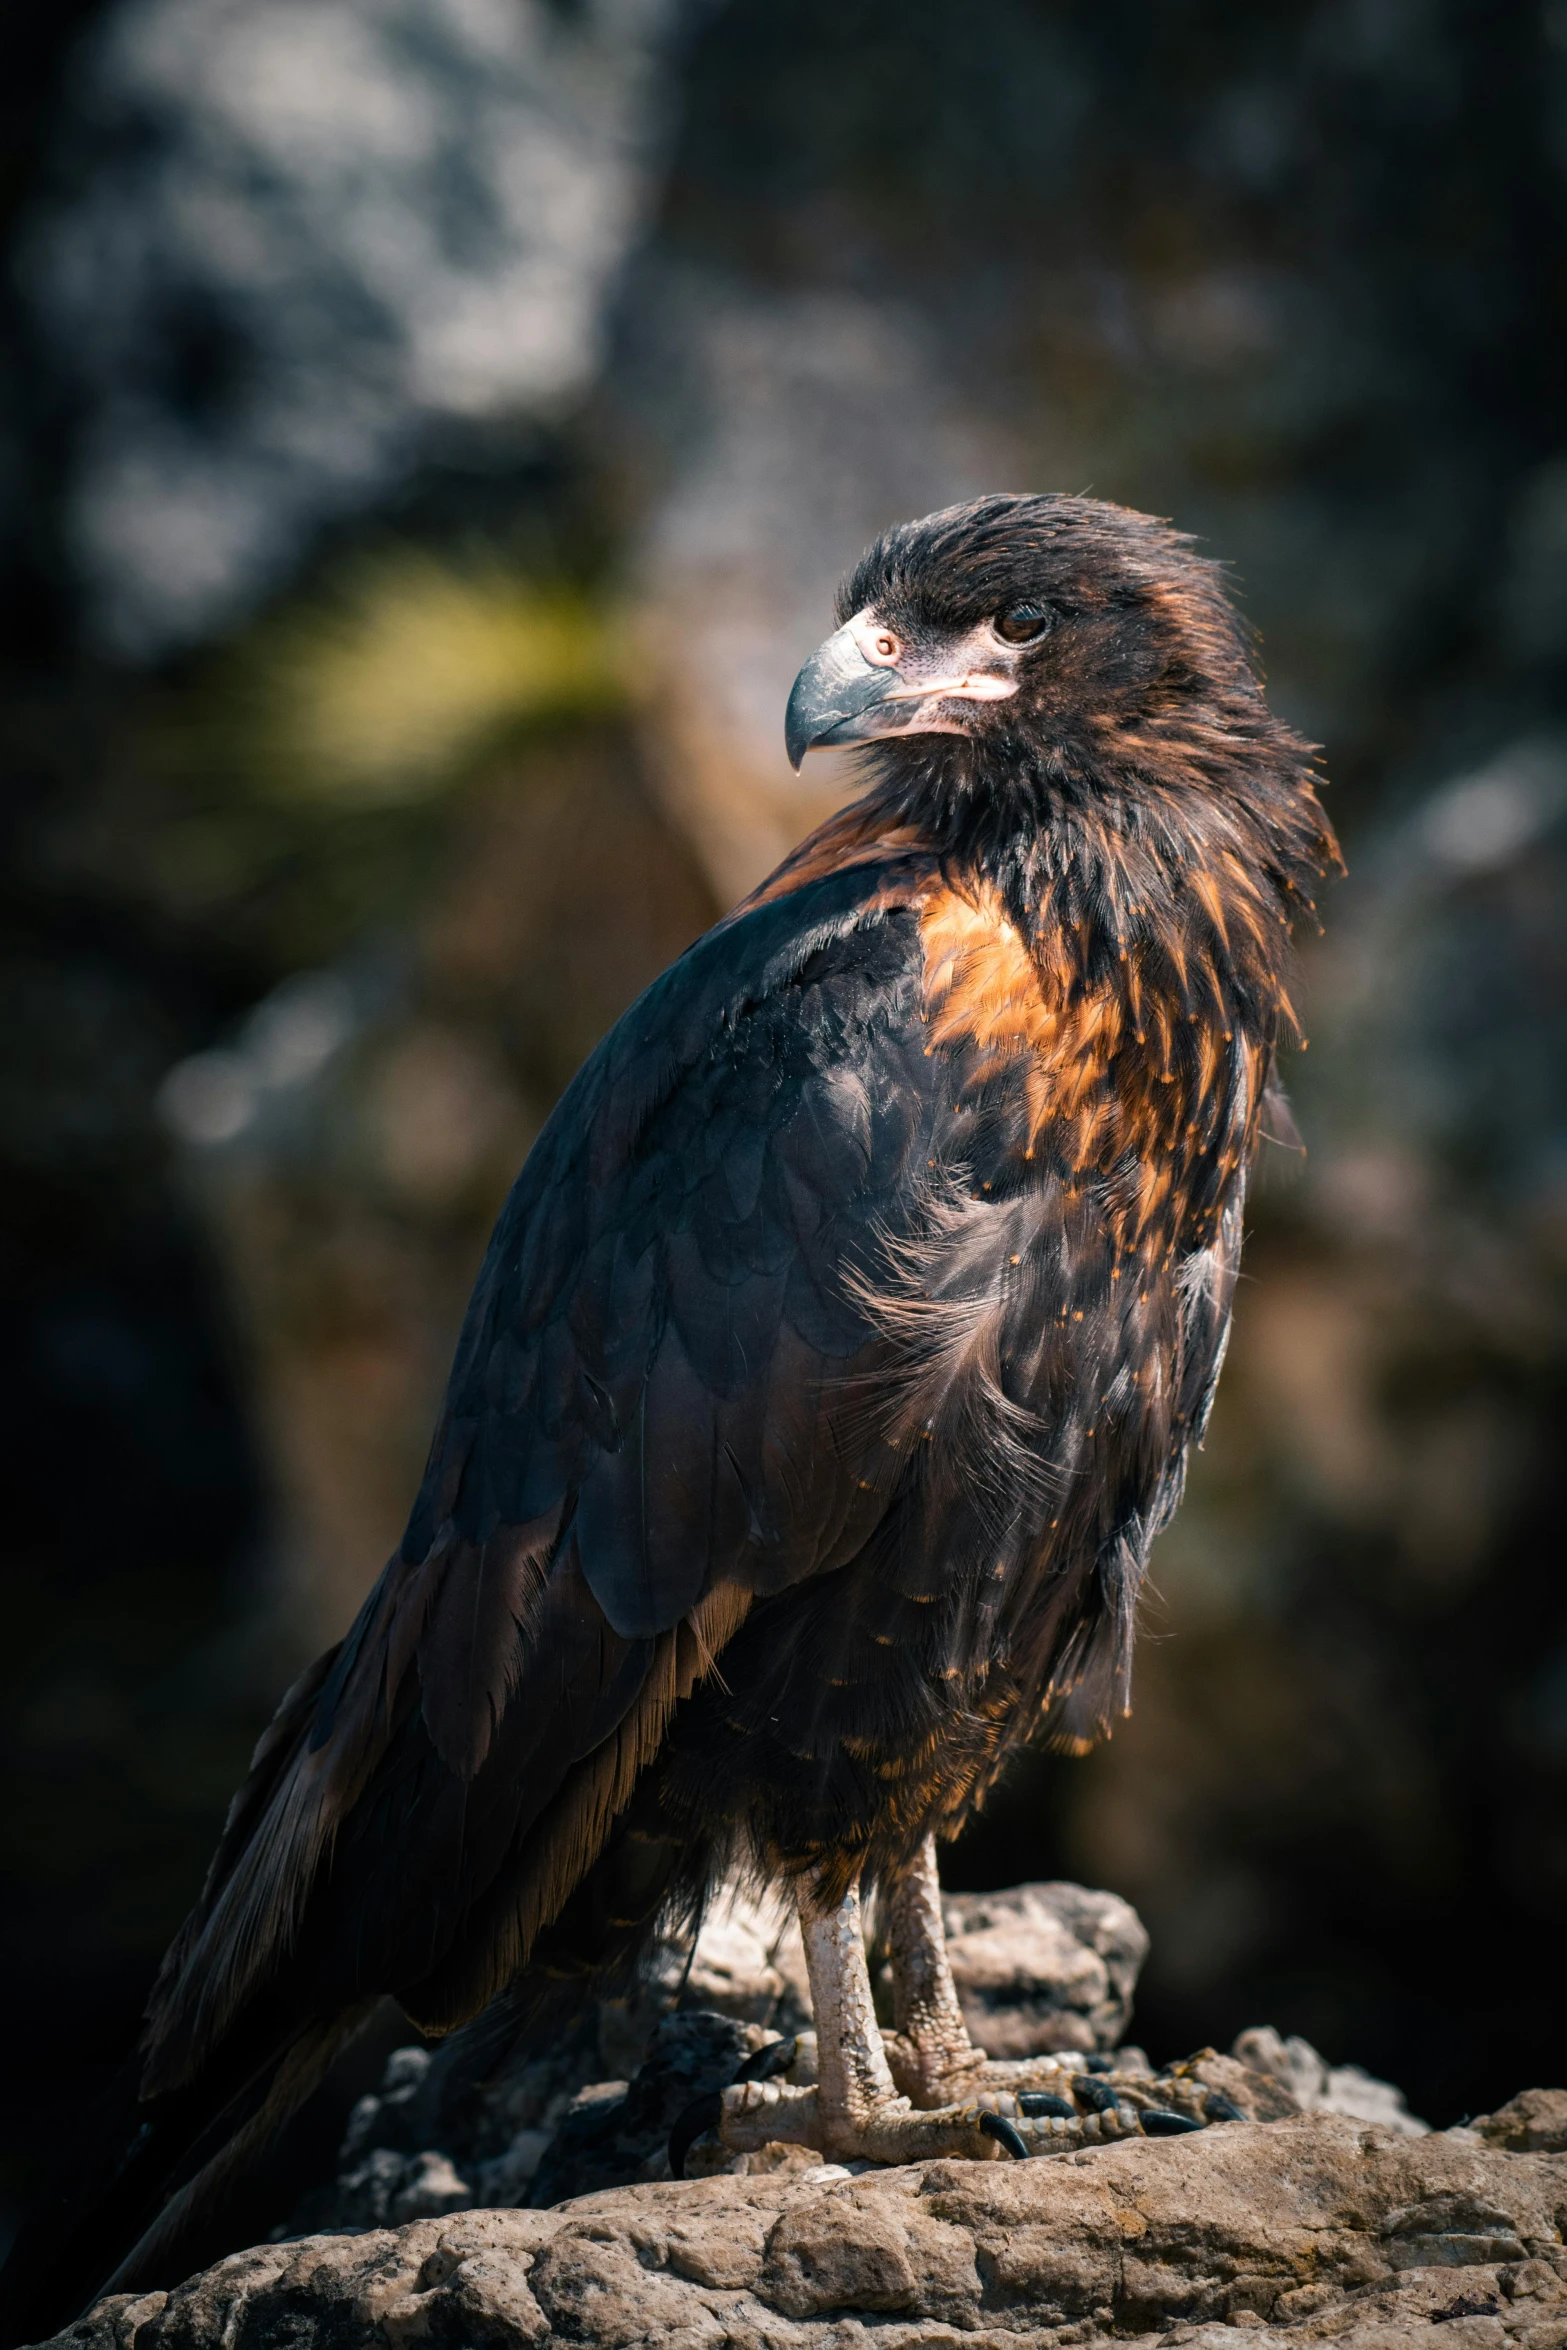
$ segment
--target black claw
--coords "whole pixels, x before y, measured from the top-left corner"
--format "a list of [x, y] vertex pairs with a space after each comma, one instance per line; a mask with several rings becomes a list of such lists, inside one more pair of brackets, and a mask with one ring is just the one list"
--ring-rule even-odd
[[1112, 2055], [1102, 2052], [1084, 2055], [1081, 2060], [1083, 2071], [1092, 2074], [1110, 2073], [1114, 2068], [1114, 2060]]
[[1066, 2118], [1076, 2118], [1076, 2109], [1069, 2100], [1053, 2093], [1040, 2091], [1025, 2091], [1018, 2094], [1017, 2102], [1023, 2114], [1030, 2117], [1048, 2116]]
[[1143, 2133], [1150, 2136], [1171, 2136], [1191, 2133], [1203, 2129], [1203, 2123], [1193, 2118], [1165, 2109], [1149, 2108], [1142, 2111], [1140, 2118]]
[[1246, 2118], [1241, 2109], [1227, 2096], [1220, 2092], [1210, 2092], [1206, 2097], [1204, 2110], [1208, 2122], [1242, 2121]]
[[1030, 2153], [1027, 2143], [1012, 2121], [999, 2113], [985, 2111], [979, 2116], [980, 2133], [1000, 2143], [1014, 2159], [1027, 2159]]
[[1079, 2107], [1101, 2114], [1114, 2109], [1118, 2102], [1115, 2090], [1106, 2083], [1089, 2075], [1081, 2075], [1074, 2078], [1071, 2085]]
[[788, 2071], [794, 2062], [797, 2052], [797, 2041], [792, 2037], [766, 2044], [743, 2061], [733, 2075], [734, 2083], [771, 2080]]
[[677, 2118], [671, 2130], [668, 2145], [668, 2158], [672, 2175], [676, 2179], [684, 2179], [686, 2157], [695, 2141], [707, 2132], [718, 2127], [722, 2114], [722, 2098], [719, 2092], [711, 2092], [694, 2100]]

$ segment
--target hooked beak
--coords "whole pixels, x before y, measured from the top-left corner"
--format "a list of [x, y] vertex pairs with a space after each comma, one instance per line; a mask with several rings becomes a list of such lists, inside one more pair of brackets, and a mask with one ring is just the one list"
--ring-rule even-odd
[[1014, 694], [1016, 681], [963, 662], [961, 646], [956, 661], [945, 651], [938, 671], [923, 673], [928, 662], [911, 653], [892, 663], [869, 660], [861, 646], [866, 624], [861, 614], [827, 639], [799, 672], [790, 694], [785, 717], [785, 743], [791, 765], [798, 773], [807, 750], [833, 748], [895, 735], [966, 731], [955, 712], [942, 706], [957, 700], [992, 700]]

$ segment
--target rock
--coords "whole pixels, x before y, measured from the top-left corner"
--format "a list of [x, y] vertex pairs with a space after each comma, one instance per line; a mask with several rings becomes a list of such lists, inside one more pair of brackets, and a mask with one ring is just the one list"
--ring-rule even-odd
[[1472, 2126], [1483, 2141], [1513, 2152], [1567, 2152], [1567, 2090], [1532, 2089], [1521, 2092], [1493, 2114], [1478, 2116]]
[[1229, 2101], [1246, 2121], [1273, 2122], [1293, 2117], [1299, 2109], [1289, 2091], [1275, 2079], [1232, 2056], [1224, 2056], [1207, 2047], [1168, 2069], [1162, 2077], [1177, 2082], [1187, 2077]]
[[478, 2199], [471, 2184], [459, 2176], [447, 2155], [430, 2149], [408, 2156], [380, 2147], [338, 2181], [334, 2217], [338, 2226], [375, 2227], [472, 2207]]
[[763, 2024], [787, 2036], [812, 2022], [811, 1996], [799, 1926], [792, 1902], [773, 1891], [760, 1896], [732, 1885], [710, 1903], [687, 1966], [683, 1958], [680, 2003]]
[[942, 1905], [954, 1978], [971, 2035], [994, 2058], [1018, 2058], [1064, 2050], [1106, 2050], [1118, 2047], [1129, 2023], [1135, 1984], [1148, 1950], [1148, 1935], [1132, 1906], [1116, 1895], [1063, 1882], [1028, 1883], [997, 1893], [947, 1895]]
[[1411, 2136], [1425, 2135], [1431, 2126], [1409, 2112], [1402, 2091], [1353, 2065], [1330, 2066], [1306, 2040], [1296, 2035], [1285, 2040], [1273, 2027], [1252, 2027], [1238, 2035], [1231, 2054], [1253, 2071], [1268, 2075], [1287, 2090], [1300, 2110], [1335, 2112], [1354, 2119], [1380, 2123]]
[[[349, 2118], [334, 2180], [303, 2195], [277, 2239], [353, 2227], [384, 2225], [431, 2211], [524, 2203], [548, 2149], [583, 2089], [602, 2074], [591, 2022], [566, 2033], [543, 2050], [523, 2049], [498, 2064], [487, 2061], [478, 2035], [458, 2034], [433, 2053], [416, 2045], [395, 2050], [388, 2060], [378, 2094], [361, 2098]], [[445, 2200], [415, 2208], [394, 2208], [404, 2194], [429, 2193], [438, 2179]]]
[[560, 2340], [593, 2350], [649, 2345], [841, 2350], [871, 2328], [879, 2350], [1003, 2350], [1109, 2339], [1211, 2350], [1300, 2350], [1331, 2342], [1372, 2350], [1431, 2341], [1433, 2350], [1560, 2350], [1567, 2341], [1567, 2153], [1508, 2150], [1465, 2134], [1409, 2134], [1320, 2110], [1267, 2125], [1232, 2123], [1179, 2139], [1133, 2140], [1048, 2160], [933, 2163], [850, 2178], [834, 2167], [625, 2186], [541, 2211], [475, 2211], [239, 2253], [167, 2295], [113, 2296], [56, 2340], [53, 2350], [396, 2350], [496, 2350]]
[[694, 1947], [688, 1938], [672, 1934], [656, 1945], [631, 1996], [599, 2002], [597, 2038], [604, 2058], [631, 2073], [646, 2053], [650, 2033], [664, 2014], [677, 2009], [717, 2013], [788, 2036], [811, 2025], [811, 2003], [802, 1942], [792, 1902], [775, 1889], [758, 1892], [734, 1880], [721, 1886], [707, 1905]]
[[350, 2119], [336, 2181], [305, 2196], [274, 2240], [358, 2227], [383, 2226], [426, 2215], [485, 2206], [546, 2205], [611, 2186], [668, 2176], [666, 2152], [671, 2126], [696, 2097], [729, 2084], [743, 2060], [775, 2035], [721, 2015], [676, 2013], [656, 2026], [646, 2057], [631, 2081], [593, 2081], [596, 2056], [590, 2033], [542, 2056], [526, 2055], [478, 2084], [443, 2077], [443, 2057], [415, 2047], [396, 2051], [389, 2061], [380, 2095], [360, 2100]]
[[672, 2126], [695, 2099], [729, 2085], [741, 2063], [771, 2037], [763, 2027], [715, 2014], [675, 2014], [658, 2026], [646, 2060], [630, 2083], [584, 2092], [563, 2119], [532, 2181], [528, 2200], [539, 2207], [633, 2180], [668, 2177], [667, 2146]]

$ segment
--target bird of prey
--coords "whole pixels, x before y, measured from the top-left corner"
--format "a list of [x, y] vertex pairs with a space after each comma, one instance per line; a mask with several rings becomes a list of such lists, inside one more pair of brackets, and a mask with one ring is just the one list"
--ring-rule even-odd
[[[645, 992], [587, 1060], [533, 1147], [488, 1246], [408, 1532], [346, 1637], [288, 1692], [235, 1800], [202, 1896], [169, 1953], [150, 2002], [130, 2143], [54, 2235], [65, 2304], [104, 2284], [162, 2280], [190, 2215], [301, 2099], [376, 2000], [389, 1993], [425, 2034], [447, 2034], [501, 1999], [515, 2018], [633, 1967], [660, 1916], [735, 1866], [794, 1888], [819, 2034], [815, 2080], [741, 2080], [709, 2116], [727, 2149], [805, 2140], [835, 2158], [1000, 2157], [1030, 2144], [1029, 2068], [991, 2063], [969, 2041], [945, 1965], [934, 1859], [1015, 1750], [1037, 1734], [1081, 1745], [1125, 1709], [1139, 1585], [1209, 1413], [1231, 1317], [1248, 1169], [1275, 1102], [1291, 931], [1337, 854], [1305, 746], [1271, 714], [1219, 569], [1166, 524], [1090, 498], [997, 494], [888, 531], [843, 586], [837, 628], [798, 675], [786, 712], [788, 754], [859, 744], [864, 790]], [[871, 2007], [860, 1898], [875, 1887], [889, 1903], [898, 2015], [884, 2034]]]

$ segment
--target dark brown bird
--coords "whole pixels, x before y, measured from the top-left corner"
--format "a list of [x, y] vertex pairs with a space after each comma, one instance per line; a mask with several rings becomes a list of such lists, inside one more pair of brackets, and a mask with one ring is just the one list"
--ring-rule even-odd
[[[1217, 568], [1165, 524], [1087, 498], [994, 496], [888, 532], [840, 594], [841, 625], [799, 676], [787, 710], [788, 748], [865, 743], [866, 789], [638, 1000], [578, 1073], [528, 1159], [488, 1248], [410, 1528], [347, 1637], [287, 1695], [236, 1800], [201, 1900], [168, 1955], [149, 2008], [132, 2146], [55, 2234], [55, 2319], [107, 2282], [171, 2281], [181, 2229], [220, 2179], [294, 2107], [378, 1996], [391, 1993], [422, 2031], [446, 2034], [502, 1997], [519, 2025], [577, 1985], [631, 1968], [658, 1915], [734, 1864], [793, 1884], [802, 1913], [819, 2025], [819, 2083], [741, 2083], [713, 2117], [730, 2147], [803, 2137], [837, 2155], [999, 2154], [987, 2110], [1028, 2140], [1027, 2070], [987, 2064], [964, 2035], [941, 1949], [932, 1839], [951, 1837], [1014, 1749], [1039, 1733], [1084, 1742], [1125, 1708], [1139, 1586], [1209, 1412], [1229, 1324], [1247, 1173], [1274, 1094], [1291, 926], [1337, 855], [1303, 744], [1271, 716]], [[857, 1903], [874, 1882], [891, 1903], [900, 2029], [884, 2039], [871, 2011]]]

